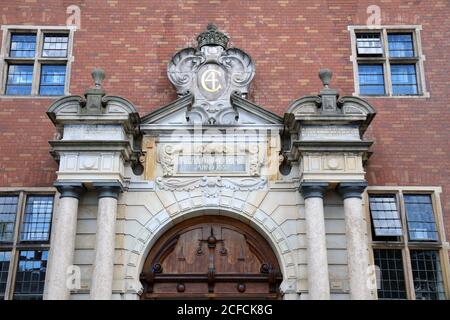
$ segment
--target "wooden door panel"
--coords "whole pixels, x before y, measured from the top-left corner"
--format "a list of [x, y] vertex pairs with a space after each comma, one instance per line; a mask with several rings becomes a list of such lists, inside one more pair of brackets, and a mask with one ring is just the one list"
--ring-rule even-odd
[[168, 231], [159, 239], [150, 252], [145, 262], [141, 278], [144, 288], [143, 299], [168, 298], [237, 298], [279, 298], [278, 287], [282, 278], [277, 260], [267, 241], [258, 233], [247, 225], [237, 220], [221, 216], [203, 216], [183, 222]]

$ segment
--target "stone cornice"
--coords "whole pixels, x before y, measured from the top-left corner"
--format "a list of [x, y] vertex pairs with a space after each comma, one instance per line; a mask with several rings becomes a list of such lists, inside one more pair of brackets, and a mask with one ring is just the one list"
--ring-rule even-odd
[[70, 152], [93, 151], [103, 152], [108, 151], [120, 151], [123, 157], [126, 161], [131, 159], [133, 153], [138, 151], [132, 149], [130, 142], [126, 140], [110, 141], [100, 140], [102, 141], [76, 140], [52, 140], [48, 142], [52, 147], [50, 151], [54, 158], [58, 160], [60, 152]]

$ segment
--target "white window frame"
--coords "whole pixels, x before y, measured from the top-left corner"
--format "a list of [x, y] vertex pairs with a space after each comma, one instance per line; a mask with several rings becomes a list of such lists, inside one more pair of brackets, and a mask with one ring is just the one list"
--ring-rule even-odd
[[[410, 255], [410, 250], [434, 250], [438, 252], [440, 261], [446, 300], [450, 299], [450, 277], [449, 254], [450, 246], [446, 239], [445, 228], [440, 196], [442, 192], [442, 187], [426, 187], [404, 186], [368, 186], [363, 195], [366, 210], [367, 232], [369, 242], [370, 262], [374, 266], [374, 258], [373, 249], [394, 249], [401, 250], [402, 254], [404, 278], [407, 295], [407, 299], [415, 300], [415, 294]], [[402, 223], [403, 234], [400, 238], [400, 241], [373, 241], [371, 226], [372, 222], [369, 204], [369, 194], [392, 194], [396, 195], [398, 208]], [[406, 212], [403, 199], [403, 194], [426, 194], [431, 196], [434, 216], [435, 218], [436, 228], [438, 232], [438, 241], [434, 242], [430, 242], [410, 241], [408, 231]]]
[[[1, 25], [2, 36], [2, 40], [0, 52], [0, 98], [44, 98], [49, 99], [60, 98], [61, 95], [48, 96], [39, 95], [40, 80], [41, 74], [41, 68], [42, 64], [66, 64], [66, 72], [64, 88], [64, 95], [70, 95], [70, 87], [71, 69], [74, 58], [72, 54], [73, 50], [73, 46], [74, 32], [77, 30], [75, 26], [47, 26]], [[31, 95], [6, 95], [6, 86], [8, 74], [8, 65], [16, 62], [28, 62], [33, 65], [33, 73]], [[9, 53], [11, 45], [11, 35], [14, 33], [28, 33], [36, 34], [36, 49], [34, 58], [18, 58], [10, 57]], [[66, 57], [42, 57], [44, 33], [63, 33], [68, 34], [68, 45]]]
[[[365, 25], [348, 26], [348, 30], [350, 34], [351, 44], [351, 53], [350, 60], [353, 64], [354, 84], [355, 92], [353, 92], [353, 96], [369, 98], [429, 98], [430, 95], [426, 88], [426, 84], [424, 72], [424, 62], [426, 58], [422, 51], [422, 47], [420, 33], [422, 29], [422, 25], [392, 25], [378, 26], [374, 27]], [[400, 64], [415, 64], [416, 70], [416, 76], [418, 95], [393, 95], [390, 67], [392, 62], [389, 54], [389, 50], [387, 40], [387, 34], [396, 32], [403, 33], [410, 33], [413, 35], [414, 57], [401, 59], [396, 57], [396, 61]], [[367, 62], [369, 64], [383, 64], [385, 95], [360, 95], [359, 81], [358, 64]], [[357, 47], [356, 33], [373, 33], [378, 31], [381, 35], [381, 39], [383, 50], [383, 55], [379, 57], [370, 57], [358, 56], [357, 51]]]

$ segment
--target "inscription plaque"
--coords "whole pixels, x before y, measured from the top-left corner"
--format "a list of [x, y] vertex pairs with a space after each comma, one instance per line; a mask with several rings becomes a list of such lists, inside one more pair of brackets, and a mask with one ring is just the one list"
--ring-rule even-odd
[[329, 125], [324, 126], [303, 126], [301, 129], [301, 135], [300, 133], [301, 140], [315, 141], [326, 140], [349, 140], [356, 141], [360, 140], [359, 131], [357, 126], [347, 126]]
[[218, 155], [213, 154], [209, 155], [180, 155], [178, 158], [178, 164], [177, 169], [178, 173], [226, 173], [246, 173], [247, 169], [247, 156], [243, 155]]

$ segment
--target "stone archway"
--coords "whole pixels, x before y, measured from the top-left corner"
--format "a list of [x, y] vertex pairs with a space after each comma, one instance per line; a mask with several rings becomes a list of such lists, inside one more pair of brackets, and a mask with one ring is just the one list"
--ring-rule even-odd
[[248, 225], [238, 220], [226, 216], [210, 215], [204, 215], [199, 217], [188, 219], [176, 225], [164, 233], [157, 241], [150, 251], [145, 261], [140, 279], [144, 289], [141, 299], [176, 298], [198, 298], [203, 299], [222, 298], [251, 298], [276, 299], [280, 297], [279, 286], [283, 278], [280, 269], [276, 256], [269, 244], [258, 232]]

